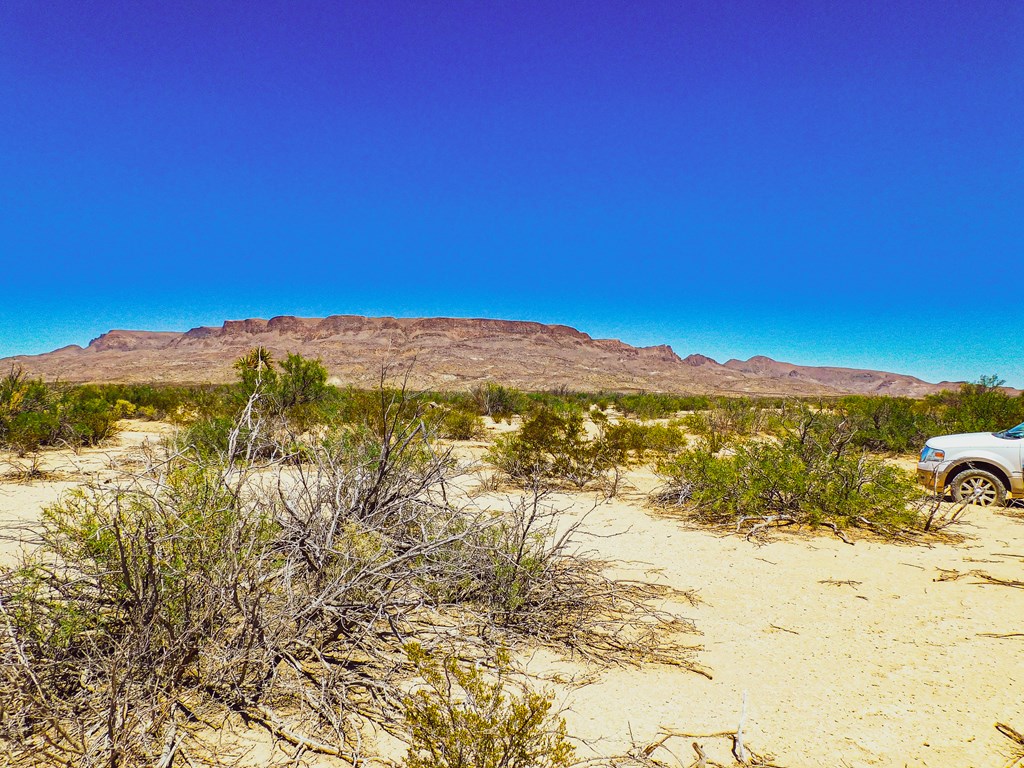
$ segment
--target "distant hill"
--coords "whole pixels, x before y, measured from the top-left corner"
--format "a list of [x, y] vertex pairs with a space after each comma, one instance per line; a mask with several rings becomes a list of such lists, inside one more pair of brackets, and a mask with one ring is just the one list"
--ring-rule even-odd
[[723, 364], [697, 353], [681, 359], [669, 346], [635, 347], [613, 339], [596, 339], [569, 326], [507, 320], [439, 318], [408, 319], [337, 316], [317, 319], [282, 317], [228, 321], [219, 327], [199, 327], [182, 333], [112, 330], [82, 347], [72, 345], [44, 354], [1, 359], [0, 367], [18, 366], [33, 375], [73, 382], [121, 382], [214, 383], [234, 380], [233, 361], [257, 344], [267, 347], [279, 359], [289, 352], [322, 359], [336, 383], [371, 387], [379, 380], [382, 363], [407, 376], [411, 387], [459, 390], [489, 380], [532, 390], [553, 389], [718, 393], [801, 395], [880, 394], [919, 396], [958, 385], [950, 382], [931, 384], [908, 375], [844, 368], [798, 366], [758, 356], [745, 361], [731, 360]]

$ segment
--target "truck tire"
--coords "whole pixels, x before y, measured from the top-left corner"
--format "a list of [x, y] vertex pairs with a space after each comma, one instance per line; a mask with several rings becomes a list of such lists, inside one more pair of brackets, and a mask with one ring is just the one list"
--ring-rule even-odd
[[990, 472], [979, 469], [966, 469], [955, 476], [951, 484], [953, 497], [957, 502], [964, 501], [981, 506], [1004, 506], [1007, 498], [1007, 489], [999, 478]]

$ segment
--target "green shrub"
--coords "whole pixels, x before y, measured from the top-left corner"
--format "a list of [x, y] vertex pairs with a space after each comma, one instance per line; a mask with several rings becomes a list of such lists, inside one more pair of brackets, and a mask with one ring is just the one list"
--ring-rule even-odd
[[526, 419], [518, 431], [498, 437], [487, 454], [487, 460], [511, 479], [522, 482], [543, 480], [568, 482], [578, 488], [637, 461], [642, 461], [650, 454], [667, 455], [681, 450], [686, 445], [686, 435], [676, 427], [655, 424], [647, 425], [627, 420], [612, 423], [604, 413], [598, 410], [591, 411], [590, 415], [598, 429], [598, 434], [592, 438], [588, 437], [582, 412], [571, 410], [560, 413], [543, 406]]
[[148, 421], [157, 421], [160, 417], [156, 407], [146, 405], [148, 406], [140, 406], [136, 407], [134, 416], [137, 419]]
[[71, 389], [59, 398], [57, 407], [60, 424], [60, 438], [69, 444], [94, 446], [115, 435], [118, 430], [117, 423], [122, 417], [122, 411], [116, 406], [99, 397], [90, 397], [88, 391]]
[[687, 446], [687, 437], [684, 431], [676, 426], [657, 424], [643, 424], [628, 420], [622, 420], [613, 424], [599, 418], [594, 419], [601, 427], [600, 439], [608, 447], [610, 455], [642, 462], [649, 454], [662, 455], [675, 453]]
[[23, 411], [9, 418], [4, 426], [4, 443], [19, 453], [23, 454], [38, 450], [45, 445], [53, 445], [56, 441], [56, 437], [60, 432], [60, 425], [57, 413], [50, 411]]
[[94, 388], [47, 384], [40, 379], [30, 380], [19, 370], [12, 369], [0, 382], [0, 445], [24, 453], [37, 450], [43, 446], [64, 445], [75, 447], [86, 445], [93, 446], [114, 435], [117, 430], [117, 423], [132, 404], [107, 401]]
[[751, 436], [757, 433], [765, 424], [764, 412], [756, 402], [746, 399], [720, 398], [714, 407], [689, 414], [682, 420], [686, 428], [698, 437], [707, 450], [714, 453], [737, 438]]
[[484, 426], [483, 419], [477, 414], [469, 411], [456, 408], [443, 407], [442, 413], [436, 424], [438, 434], [444, 438], [454, 440], [470, 440], [480, 437], [484, 434]]
[[904, 453], [916, 453], [928, 437], [951, 433], [998, 431], [1024, 422], [1024, 397], [1010, 395], [1000, 387], [1004, 383], [995, 376], [987, 376], [974, 383], [964, 384], [957, 390], [946, 391], [917, 400], [907, 398], [883, 396], [850, 396], [822, 406], [845, 415], [857, 426], [857, 443], [871, 450]]
[[216, 457], [227, 457], [229, 453], [231, 432], [236, 427], [233, 419], [227, 416], [209, 416], [192, 422], [181, 434], [178, 441], [179, 447], [192, 450], [199, 456], [205, 459], [212, 459]]
[[777, 439], [744, 440], [717, 454], [705, 445], [658, 465], [666, 484], [659, 497], [664, 501], [688, 506], [703, 521], [741, 526], [769, 522], [778, 524], [827, 525], [842, 528], [854, 525], [876, 526], [896, 530], [919, 525], [918, 514], [910, 504], [920, 495], [911, 476], [899, 468], [869, 456], [856, 447], [855, 433], [848, 422], [832, 414], [807, 411], [802, 421]]
[[335, 387], [327, 384], [327, 371], [319, 360], [308, 360], [297, 354], [290, 354], [278, 365], [265, 348], [258, 346], [233, 364], [238, 374], [237, 383], [227, 389], [198, 390], [194, 408], [184, 401], [178, 407], [188, 413], [180, 419], [188, 426], [178, 439], [179, 447], [191, 449], [204, 458], [247, 459], [289, 458], [298, 461], [304, 453], [304, 444], [298, 438], [304, 433], [324, 427], [328, 421], [336, 420], [341, 409], [341, 396]]
[[509, 477], [517, 481], [564, 480], [579, 488], [598, 478], [606, 471], [624, 463], [627, 457], [625, 448], [602, 439], [588, 439], [581, 413], [573, 412], [562, 415], [549, 408], [541, 408], [525, 421], [517, 432], [498, 437], [487, 454], [487, 460]]
[[507, 419], [516, 414], [523, 413], [527, 406], [528, 401], [525, 395], [517, 389], [493, 383], [489, 383], [473, 387], [470, 393], [477, 407], [479, 414], [488, 416], [496, 420]]
[[943, 425], [948, 432], [967, 432], [996, 431], [1008, 428], [1024, 421], [1024, 396], [1009, 396], [1001, 387], [1005, 382], [994, 375], [981, 377], [976, 383], [965, 384], [955, 393], [942, 393], [926, 400], [940, 408]]
[[614, 399], [615, 406], [622, 414], [642, 419], [654, 419], [672, 417], [681, 411], [702, 410], [711, 406], [709, 398], [702, 396], [680, 396], [664, 394], [643, 393], [618, 395]]
[[517, 693], [510, 693], [510, 667], [507, 654], [499, 653], [491, 680], [478, 667], [460, 664], [452, 656], [439, 661], [418, 645], [409, 644], [407, 654], [424, 684], [403, 700], [403, 713], [409, 736], [409, 745], [404, 764], [407, 768], [567, 768], [574, 763], [574, 749], [567, 739], [565, 721], [552, 710], [553, 698], [551, 694], [536, 692], [526, 688]]
[[837, 405], [838, 409], [848, 417], [857, 429], [856, 444], [874, 451], [890, 451], [898, 453], [917, 452], [928, 438], [944, 430], [934, 413], [930, 412], [923, 402], [908, 398], [880, 396], [876, 397], [844, 397]]

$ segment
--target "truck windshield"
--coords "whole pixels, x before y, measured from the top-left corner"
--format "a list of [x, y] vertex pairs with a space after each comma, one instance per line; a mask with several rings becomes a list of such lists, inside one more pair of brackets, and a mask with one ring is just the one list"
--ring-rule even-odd
[[995, 433], [995, 436], [1010, 439], [1024, 439], [1024, 423], [1020, 424], [1020, 425], [1004, 431]]

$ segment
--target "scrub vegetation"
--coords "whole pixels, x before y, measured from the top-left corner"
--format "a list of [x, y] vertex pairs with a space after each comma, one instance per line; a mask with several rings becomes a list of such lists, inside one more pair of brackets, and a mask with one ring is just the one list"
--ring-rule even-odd
[[[1024, 420], [1024, 400], [1006, 395], [994, 377], [922, 400], [875, 397], [797, 400], [558, 392], [527, 393], [495, 383], [461, 393], [409, 393], [383, 375], [373, 391], [331, 387], [322, 363], [291, 354], [279, 361], [258, 347], [236, 362], [237, 382], [219, 387], [79, 386], [45, 383], [12, 370], [0, 383], [0, 445], [23, 455], [51, 446], [94, 446], [115, 435], [123, 418], [167, 419], [180, 426], [176, 437], [144, 460], [66, 495], [44, 511], [32, 549], [0, 573], [0, 761], [12, 765], [230, 765], [240, 756], [217, 742], [217, 727], [232, 722], [260, 728], [297, 751], [358, 761], [365, 757], [362, 734], [369, 723], [406, 741], [406, 766], [507, 766], [564, 768], [576, 760], [550, 693], [533, 689], [514, 663], [517, 651], [541, 645], [600, 664], [653, 661], [689, 667], [688, 621], [654, 606], [691, 596], [609, 576], [603, 564], [579, 549], [576, 525], [562, 519], [550, 500], [553, 489], [595, 489], [612, 496], [628, 468], [655, 465], [663, 480], [655, 501], [705, 523], [757, 535], [780, 525], [823, 528], [845, 538], [852, 527], [893, 536], [929, 528], [935, 521], [908, 475], [880, 454], [916, 451], [925, 437], [943, 432], [1000, 429]], [[520, 495], [497, 505], [465, 491], [452, 441], [484, 439], [488, 421], [514, 424], [490, 442], [485, 458]], [[616, 764], [648, 764], [641, 752]]]
[[507, 653], [500, 652], [496, 655], [493, 678], [489, 681], [480, 668], [461, 664], [452, 657], [440, 661], [418, 645], [410, 645], [407, 652], [424, 684], [403, 699], [403, 713], [409, 732], [409, 746], [405, 764], [407, 768], [567, 768], [574, 764], [575, 749], [568, 740], [564, 720], [552, 710], [552, 695], [527, 689], [518, 694], [512, 693], [512, 670]]
[[604, 480], [653, 453], [663, 454], [680, 450], [686, 441], [685, 434], [677, 427], [641, 424], [629, 421], [612, 424], [600, 410], [590, 415], [597, 428], [597, 435], [588, 436], [582, 411], [559, 412], [544, 405], [525, 419], [518, 431], [496, 438], [486, 458], [509, 479], [528, 485], [565, 483], [579, 490], [598, 480]]
[[[456, 492], [457, 461], [435, 435], [437, 404], [388, 388], [344, 398], [328, 394], [318, 362], [290, 358], [277, 365], [264, 350], [255, 350], [237, 363], [239, 382], [223, 397], [233, 416], [223, 435], [212, 429], [219, 414], [201, 416], [183, 438], [138, 466], [66, 495], [47, 509], [36, 532], [38, 546], [0, 576], [0, 761], [10, 765], [230, 765], [239, 757], [218, 743], [217, 727], [232, 721], [258, 726], [297, 750], [361, 760], [362, 730], [369, 722], [410, 742], [407, 764], [562, 766], [572, 755], [546, 694], [507, 689], [509, 650], [540, 644], [601, 663], [661, 662], [685, 666], [691, 653], [679, 641], [691, 624], [652, 605], [674, 595], [649, 585], [607, 577], [602, 564], [578, 550], [572, 525], [555, 527], [555, 512], [540, 491], [495, 508]], [[330, 421], [323, 415], [340, 404], [350, 409], [344, 420]], [[467, 727], [476, 735], [455, 758], [448, 748], [467, 738]], [[486, 679], [464, 663], [496, 669], [496, 680]], [[407, 693], [417, 675], [427, 687]]]
[[864, 451], [857, 443], [857, 428], [844, 415], [803, 407], [789, 410], [776, 418], [770, 435], [762, 438], [739, 437], [722, 445], [703, 440], [693, 449], [660, 464], [658, 468], [666, 482], [658, 497], [661, 502], [687, 507], [703, 522], [729, 525], [754, 535], [771, 526], [792, 525], [825, 526], [840, 535], [843, 528], [859, 526], [890, 534], [920, 527], [925, 523], [912, 503], [920, 497], [913, 480], [906, 472]]

